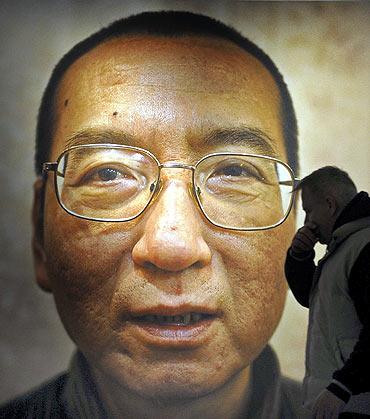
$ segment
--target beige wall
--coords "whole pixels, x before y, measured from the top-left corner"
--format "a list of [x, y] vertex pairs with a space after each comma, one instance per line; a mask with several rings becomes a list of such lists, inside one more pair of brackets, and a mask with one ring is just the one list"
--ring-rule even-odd
[[[360, 189], [370, 190], [369, 96], [370, 88], [369, 66], [370, 54], [370, 5], [366, 3], [319, 2], [307, 3], [284, 2], [280, 3], [218, 1], [92, 1], [85, 4], [63, 0], [56, 2], [27, 2], [6, 0], [0, 3], [0, 95], [1, 101], [0, 124], [1, 133], [0, 172], [1, 199], [0, 204], [0, 331], [0, 401], [28, 388], [63, 369], [67, 363], [72, 347], [55, 313], [51, 296], [41, 293], [33, 283], [33, 274], [29, 247], [31, 234], [29, 222], [33, 176], [33, 142], [36, 114], [42, 91], [53, 66], [63, 53], [79, 40], [100, 27], [119, 17], [143, 10], [168, 8], [192, 10], [211, 15], [233, 25], [267, 52], [282, 71], [291, 90], [299, 121], [301, 166], [303, 175], [323, 165], [334, 164], [348, 171]], [[290, 296], [283, 320], [273, 340], [285, 373], [296, 378], [302, 378], [307, 314]]]

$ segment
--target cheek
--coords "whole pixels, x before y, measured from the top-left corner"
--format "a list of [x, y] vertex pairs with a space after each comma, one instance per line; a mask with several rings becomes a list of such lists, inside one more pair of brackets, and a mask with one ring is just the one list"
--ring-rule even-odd
[[130, 246], [132, 234], [118, 230], [116, 225], [93, 223], [75, 218], [58, 210], [47, 214], [54, 214], [46, 219], [45, 230], [45, 250], [47, 261], [47, 267], [57, 308], [63, 323], [68, 333], [81, 349], [88, 348], [93, 342], [97, 350], [100, 345], [104, 346], [109, 338], [111, 301], [116, 285], [115, 273], [119, 270], [129, 272], [132, 267], [128, 250]]
[[283, 311], [287, 288], [283, 268], [285, 257], [293, 232], [293, 225], [286, 224], [283, 228], [279, 227], [275, 229], [263, 232], [251, 232], [246, 238], [239, 237], [231, 239], [222, 254], [224, 263], [227, 273], [231, 296], [228, 306], [228, 316], [230, 335], [235, 347], [243, 353], [242, 357], [251, 359], [255, 358], [271, 337], [277, 326]]

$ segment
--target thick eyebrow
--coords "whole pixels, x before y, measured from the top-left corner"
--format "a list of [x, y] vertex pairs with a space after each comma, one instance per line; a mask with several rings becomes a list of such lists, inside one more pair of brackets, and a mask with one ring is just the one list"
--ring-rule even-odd
[[[257, 153], [273, 157], [278, 157], [277, 153], [273, 145], [274, 141], [265, 133], [257, 128], [245, 127], [240, 127], [236, 128], [223, 128], [214, 130], [201, 139], [202, 145], [208, 148], [219, 146], [236, 145], [245, 146]], [[117, 130], [94, 128], [88, 128], [75, 133], [66, 140], [66, 148], [73, 146], [87, 144], [96, 144], [105, 143], [114, 144], [135, 145], [135, 140], [134, 136]]]
[[132, 135], [119, 131], [107, 129], [92, 128], [88, 128], [75, 133], [71, 136], [67, 138], [66, 143], [66, 148], [78, 145], [91, 144], [105, 144], [103, 143], [115, 144], [134, 145], [134, 138]]
[[237, 128], [227, 128], [214, 130], [204, 138], [204, 145], [210, 147], [226, 145], [237, 145], [249, 147], [251, 150], [264, 155], [277, 158], [277, 152], [273, 146], [274, 142], [267, 134], [257, 128], [245, 127], [239, 127]]

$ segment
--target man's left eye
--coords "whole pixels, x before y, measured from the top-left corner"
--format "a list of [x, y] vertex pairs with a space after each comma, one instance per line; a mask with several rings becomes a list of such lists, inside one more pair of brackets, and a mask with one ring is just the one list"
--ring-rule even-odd
[[119, 174], [118, 170], [111, 168], [106, 168], [98, 170], [97, 175], [101, 181], [110, 181], [114, 180], [118, 177], [120, 173]]
[[232, 166], [228, 166], [222, 169], [221, 173], [227, 176], [238, 176], [247, 175], [247, 174], [243, 167], [239, 165], [236, 165]]
[[228, 178], [251, 178], [256, 179], [263, 180], [263, 178], [258, 170], [254, 167], [250, 165], [238, 164], [229, 165], [222, 167], [218, 168], [211, 176], [224, 176]]

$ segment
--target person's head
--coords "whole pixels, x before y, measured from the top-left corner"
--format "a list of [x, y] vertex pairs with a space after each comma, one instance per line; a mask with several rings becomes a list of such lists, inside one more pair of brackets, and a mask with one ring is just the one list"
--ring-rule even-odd
[[[123, 195], [116, 207], [131, 206], [141, 189], [157, 195], [141, 215], [124, 222], [104, 222], [78, 218], [64, 211], [58, 203], [51, 175], [36, 183], [34, 252], [37, 280], [41, 287], [53, 293], [59, 313], [68, 333], [87, 358], [95, 373], [105, 382], [111, 380], [138, 395], [166, 400], [189, 399], [211, 393], [248, 374], [248, 366], [264, 348], [278, 324], [284, 305], [286, 289], [282, 265], [294, 228], [293, 216], [275, 228], [255, 231], [241, 231], [218, 227], [205, 218], [194, 196], [215, 212], [212, 216], [225, 223], [231, 219], [258, 224], [265, 214], [282, 210], [276, 200], [276, 185], [271, 180], [272, 172], [288, 170], [272, 160], [264, 173], [266, 160], [258, 160], [260, 167], [247, 158], [203, 162], [200, 182], [204, 182], [203, 189], [190, 190], [192, 169], [188, 167], [169, 168], [168, 161], [192, 165], [208, 154], [226, 152], [270, 155], [296, 167], [296, 122], [289, 94], [281, 76], [270, 59], [253, 44], [231, 29], [207, 17], [178, 12], [141, 15], [117, 22], [76, 46], [59, 63], [46, 90], [40, 110], [37, 133], [36, 173], [44, 161], [54, 162], [64, 150], [77, 144], [115, 143], [147, 150], [166, 166], [161, 169], [161, 182], [146, 184], [147, 168], [158, 169], [152, 155], [135, 148], [124, 148], [129, 154], [116, 154], [121, 148], [106, 149], [100, 159], [101, 166], [95, 167], [95, 152], [68, 154], [58, 170], [58, 179], [67, 189], [59, 198], [65, 200], [78, 196], [78, 204], [73, 211], [91, 215], [102, 197], [94, 191], [105, 182], [109, 184], [109, 196]], [[248, 178], [250, 172], [257, 181], [239, 184], [240, 177]], [[40, 208], [43, 181], [45, 185], [44, 209]], [[225, 199], [233, 207], [226, 214]], [[104, 206], [98, 214], [108, 215]], [[66, 168], [73, 160], [75, 169]], [[109, 203], [112, 214], [117, 210]]]
[[301, 180], [295, 190], [301, 190], [302, 202], [302, 207], [306, 214], [305, 223], [309, 222], [315, 225], [315, 232], [321, 244], [328, 244], [331, 239], [335, 222], [342, 211], [358, 192], [354, 183], [346, 172], [334, 166], [326, 166], [316, 170]]
[[[220, 22], [206, 16], [185, 12], [167, 11], [169, 12], [148, 12], [118, 20], [75, 45], [56, 65], [43, 96], [39, 112], [36, 136], [36, 144], [35, 167], [36, 173], [40, 176], [42, 169], [42, 164], [49, 160], [50, 150], [56, 122], [55, 102], [58, 86], [66, 71], [76, 60], [94, 48], [110, 39], [143, 35], [151, 37], [181, 38], [191, 36], [226, 40], [238, 46], [257, 59], [268, 71], [274, 80], [278, 89], [279, 99], [279, 117], [283, 133], [288, 162], [297, 175], [298, 171], [297, 121], [290, 94], [282, 76], [271, 58], [257, 46], [234, 29]], [[204, 60], [208, 60], [205, 55]]]

